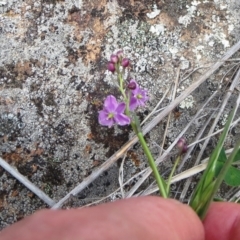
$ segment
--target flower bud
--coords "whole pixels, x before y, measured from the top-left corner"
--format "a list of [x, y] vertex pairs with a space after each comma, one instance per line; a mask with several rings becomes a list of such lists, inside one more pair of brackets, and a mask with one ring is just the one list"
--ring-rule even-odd
[[108, 62], [107, 67], [107, 69], [113, 73], [115, 72], [115, 64], [112, 62]]
[[188, 146], [186, 145], [184, 145], [181, 152], [183, 153], [183, 154], [187, 152], [188, 148]]
[[110, 57], [110, 61], [115, 64], [115, 63], [119, 62], [117, 61], [119, 60], [117, 55], [116, 54], [112, 54]]
[[181, 154], [186, 153], [188, 149], [187, 143], [185, 138], [180, 138], [177, 143], [177, 146]]
[[126, 68], [127, 67], [129, 66], [129, 59], [127, 58], [123, 58], [122, 61], [122, 67]]
[[127, 85], [128, 89], [133, 90], [135, 90], [137, 86], [136, 82], [131, 80], [128, 85], [128, 87]]
[[119, 51], [118, 50], [116, 54], [120, 60], [121, 59], [123, 58], [123, 52], [124, 51], [120, 50]]

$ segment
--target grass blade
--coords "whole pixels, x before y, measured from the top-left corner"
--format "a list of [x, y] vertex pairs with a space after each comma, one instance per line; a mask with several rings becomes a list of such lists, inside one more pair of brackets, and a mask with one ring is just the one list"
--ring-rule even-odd
[[203, 219], [212, 200], [214, 196], [226, 174], [232, 162], [238, 153], [239, 145], [237, 144], [234, 149], [232, 153], [228, 159], [223, 166], [220, 172], [216, 175], [217, 171], [219, 171], [219, 159], [222, 158], [223, 145], [228, 133], [230, 126], [235, 114], [238, 105], [237, 103], [235, 107], [232, 111], [229, 116], [223, 132], [221, 135], [217, 145], [212, 154], [209, 160], [208, 165], [195, 190], [191, 198], [189, 205], [194, 209], [201, 219]]

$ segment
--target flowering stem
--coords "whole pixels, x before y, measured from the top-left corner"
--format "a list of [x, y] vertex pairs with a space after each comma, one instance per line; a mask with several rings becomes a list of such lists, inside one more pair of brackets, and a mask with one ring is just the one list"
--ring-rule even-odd
[[[154, 160], [150, 151], [147, 145], [141, 130], [139, 121], [135, 114], [133, 116], [134, 120], [131, 121], [131, 124], [132, 128], [138, 137], [140, 143], [142, 147], [144, 152], [147, 157], [149, 164], [153, 172], [153, 174], [156, 180], [157, 184], [159, 188], [160, 193], [162, 197], [167, 198], [168, 196], [167, 186], [165, 181], [164, 180], [160, 175]], [[124, 101], [126, 104], [126, 109], [125, 111], [127, 116], [130, 117], [129, 102], [129, 96], [126, 96], [125, 90], [124, 89], [123, 82], [124, 82], [122, 73], [119, 71], [119, 67], [117, 67], [117, 77], [119, 81], [119, 89], [124, 99]]]
[[124, 98], [125, 103], [127, 99], [124, 89], [124, 88], [123, 84], [124, 86], [123, 82], [124, 84], [123, 75], [121, 71], [120, 73], [119, 67], [118, 65], [117, 70], [117, 77], [119, 81], [119, 89], [121, 93]]
[[169, 194], [171, 181], [173, 175], [176, 169], [176, 168], [178, 165], [181, 158], [181, 155], [179, 155], [176, 160], [170, 174], [168, 179], [167, 184], [166, 191], [167, 189], [167, 194]]
[[143, 135], [142, 132], [139, 131], [135, 134], [137, 134], [139, 141], [142, 147], [144, 152], [146, 155], [150, 166], [153, 172], [153, 174], [156, 180], [160, 193], [163, 198], [167, 198], [168, 196], [167, 190], [166, 187], [166, 183], [162, 177], [160, 175], [154, 160], [150, 151], [147, 145]]

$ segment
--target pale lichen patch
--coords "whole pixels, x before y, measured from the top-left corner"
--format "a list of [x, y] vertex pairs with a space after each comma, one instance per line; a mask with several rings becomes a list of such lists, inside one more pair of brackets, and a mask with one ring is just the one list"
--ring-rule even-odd
[[156, 4], [154, 4], [153, 9], [153, 11], [149, 13], [146, 14], [148, 18], [152, 19], [159, 15], [160, 13], [160, 9], [158, 9]]
[[192, 95], [189, 95], [188, 97], [184, 99], [185, 100], [181, 102], [179, 106], [180, 106], [180, 108], [184, 109], [184, 108], [188, 109], [193, 108], [195, 100], [194, 102], [194, 99]]

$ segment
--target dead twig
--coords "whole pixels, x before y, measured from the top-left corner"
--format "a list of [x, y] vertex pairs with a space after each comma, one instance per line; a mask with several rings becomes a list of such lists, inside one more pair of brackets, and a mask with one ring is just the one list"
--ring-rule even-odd
[[20, 173], [13, 167], [6, 162], [5, 160], [0, 157], [0, 165], [8, 172], [31, 191], [35, 194], [42, 200], [51, 207], [55, 204], [55, 202], [41, 190], [37, 187], [25, 177]]

